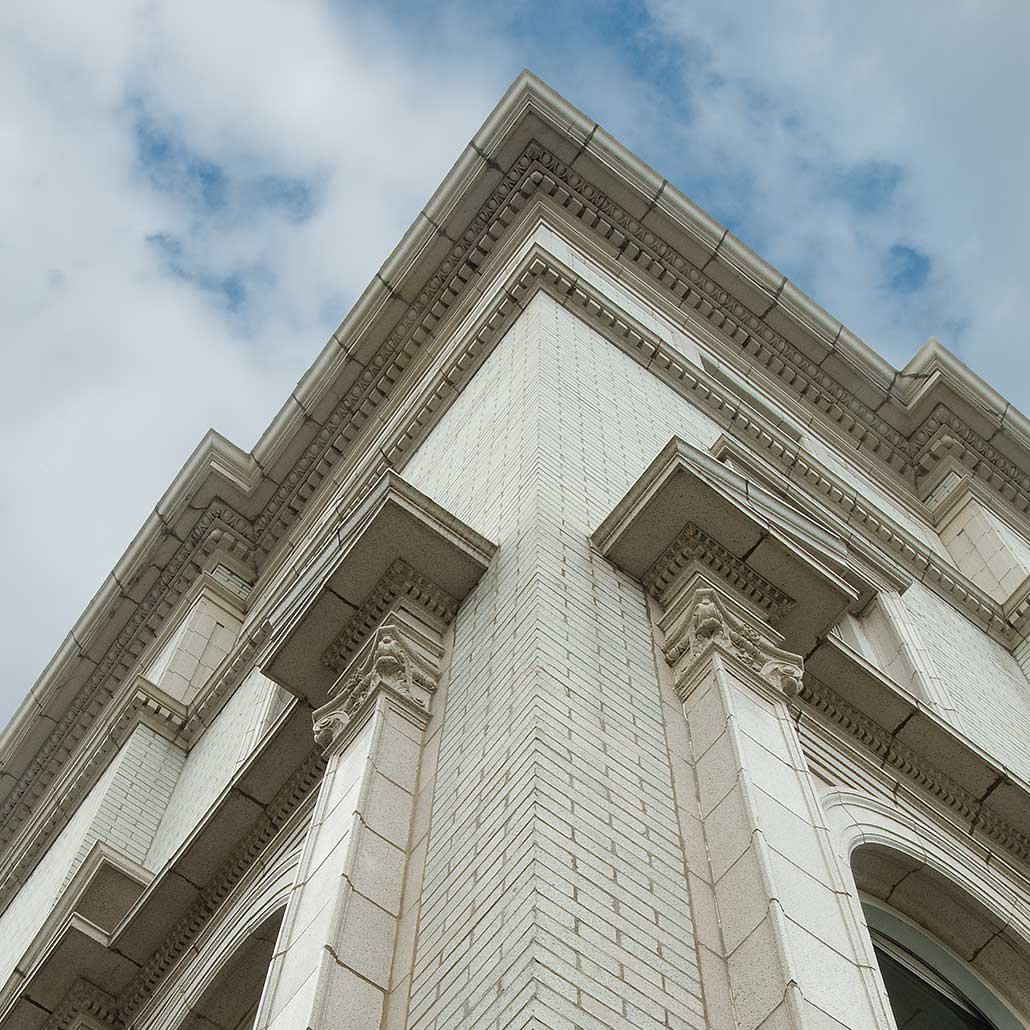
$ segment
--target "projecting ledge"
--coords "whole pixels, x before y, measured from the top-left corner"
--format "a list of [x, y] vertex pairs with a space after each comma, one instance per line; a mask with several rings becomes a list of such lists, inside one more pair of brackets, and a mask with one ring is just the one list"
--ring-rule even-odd
[[805, 660], [807, 676], [801, 698], [831, 722], [858, 736], [890, 762], [933, 783], [944, 784], [940, 770], [947, 770], [947, 784], [934, 792], [953, 807], [964, 808], [974, 831], [1002, 844], [1024, 861], [1030, 860], [1030, 785], [1013, 771], [998, 763], [939, 714], [929, 702], [916, 697], [879, 671], [844, 642], [833, 636], [823, 638]]
[[5, 1030], [36, 1030], [45, 1023], [48, 1013], [53, 1012], [80, 978], [83, 970], [88, 970], [91, 982], [102, 983], [107, 991], [116, 994], [128, 983], [138, 967], [127, 958], [108, 948], [109, 935], [85, 918], [73, 913], [60, 928], [46, 950], [26, 973], [9, 1005], [0, 1014], [0, 1020]]
[[790, 600], [773, 619], [787, 649], [804, 656], [848, 607], [855, 607], [870, 586], [844, 565], [845, 543], [834, 534], [713, 457], [674, 437], [592, 535], [593, 542], [603, 555], [632, 577], [643, 580], [676, 543], [686, 527], [696, 527], [701, 538], [718, 544], [722, 561], [728, 557], [782, 592]]
[[484, 573], [497, 547], [391, 471], [387, 472], [360, 506], [340, 519], [314, 552], [298, 556], [299, 579], [271, 617], [277, 640], [262, 671], [291, 692], [320, 704], [339, 673], [323, 657], [342, 631], [357, 617], [391, 567], [401, 563], [460, 603]]

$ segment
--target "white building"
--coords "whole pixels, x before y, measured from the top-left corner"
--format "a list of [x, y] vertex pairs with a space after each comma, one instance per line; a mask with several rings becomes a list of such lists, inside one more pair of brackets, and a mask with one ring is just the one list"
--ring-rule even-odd
[[201, 442], [0, 739], [0, 1028], [550, 1030], [894, 1027], [934, 1028], [1030, 1026], [1030, 433], [1027, 420], [933, 340], [899, 372], [591, 121], [527, 73], [508, 92], [249, 454], [212, 432]]

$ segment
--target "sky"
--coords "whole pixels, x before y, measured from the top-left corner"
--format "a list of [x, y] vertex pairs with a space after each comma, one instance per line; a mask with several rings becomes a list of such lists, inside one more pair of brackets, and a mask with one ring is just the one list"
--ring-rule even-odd
[[527, 66], [631, 148], [898, 367], [934, 335], [1023, 410], [1030, 411], [1030, 347], [1017, 317], [1030, 266], [1021, 242], [1030, 236], [1030, 134], [1027, 127], [1029, 6], [1024, 0], [868, 0], [851, 4], [794, 0], [591, 2], [321, 2], [57, 2], [0, 6], [0, 426], [0, 549], [5, 586], [0, 603], [0, 722], [10, 715], [209, 426], [249, 449], [511, 81]]

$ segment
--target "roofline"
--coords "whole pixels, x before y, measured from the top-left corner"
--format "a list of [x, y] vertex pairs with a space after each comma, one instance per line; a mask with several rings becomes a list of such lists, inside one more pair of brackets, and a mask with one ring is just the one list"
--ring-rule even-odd
[[471, 183], [492, 160], [521, 116], [529, 110], [583, 147], [590, 143], [592, 156], [658, 204], [715, 262], [726, 266], [747, 289], [769, 298], [765, 316], [777, 309], [797, 323], [880, 391], [884, 399], [908, 408], [924, 395], [925, 377], [935, 372], [957, 393], [993, 416], [997, 430], [1011, 434], [1015, 443], [1030, 452], [1030, 421], [936, 340], [929, 340], [900, 372], [761, 257], [593, 121], [527, 69], [515, 79], [296, 386], [249, 454], [212, 429], [204, 436], [24, 698], [0, 736], [0, 764], [5, 763], [45, 701], [57, 687], [63, 670], [83, 653], [90, 638], [102, 628], [110, 601], [127, 595], [123, 586], [165, 534], [170, 521], [202, 488], [220, 480], [236, 496], [248, 500], [269, 479], [266, 471], [290, 444], [296, 430], [327, 397], [348, 362], [362, 364], [358, 344], [363, 333], [393, 295], [390, 285], [415, 264], [442, 218], [458, 204]]

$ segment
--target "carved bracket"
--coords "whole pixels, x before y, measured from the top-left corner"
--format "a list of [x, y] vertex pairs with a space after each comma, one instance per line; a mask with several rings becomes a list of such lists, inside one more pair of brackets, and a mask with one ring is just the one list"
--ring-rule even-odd
[[427, 578], [421, 575], [406, 561], [399, 559], [392, 564], [364, 604], [321, 656], [321, 663], [339, 674], [345, 670], [372, 630], [383, 618], [385, 614], [403, 598], [420, 609], [423, 618], [431, 618], [439, 629], [449, 624], [457, 611], [458, 601]]
[[665, 606], [676, 591], [677, 583], [691, 567], [706, 568], [715, 575], [723, 579], [763, 613], [763, 618], [774, 621], [795, 606], [794, 600], [721, 545], [692, 522], [688, 522], [650, 570], [644, 576], [642, 581], [649, 594]]
[[117, 1018], [115, 1001], [110, 995], [86, 980], [78, 979], [69, 990], [60, 1004], [43, 1025], [42, 1030], [114, 1030], [124, 1024]]

